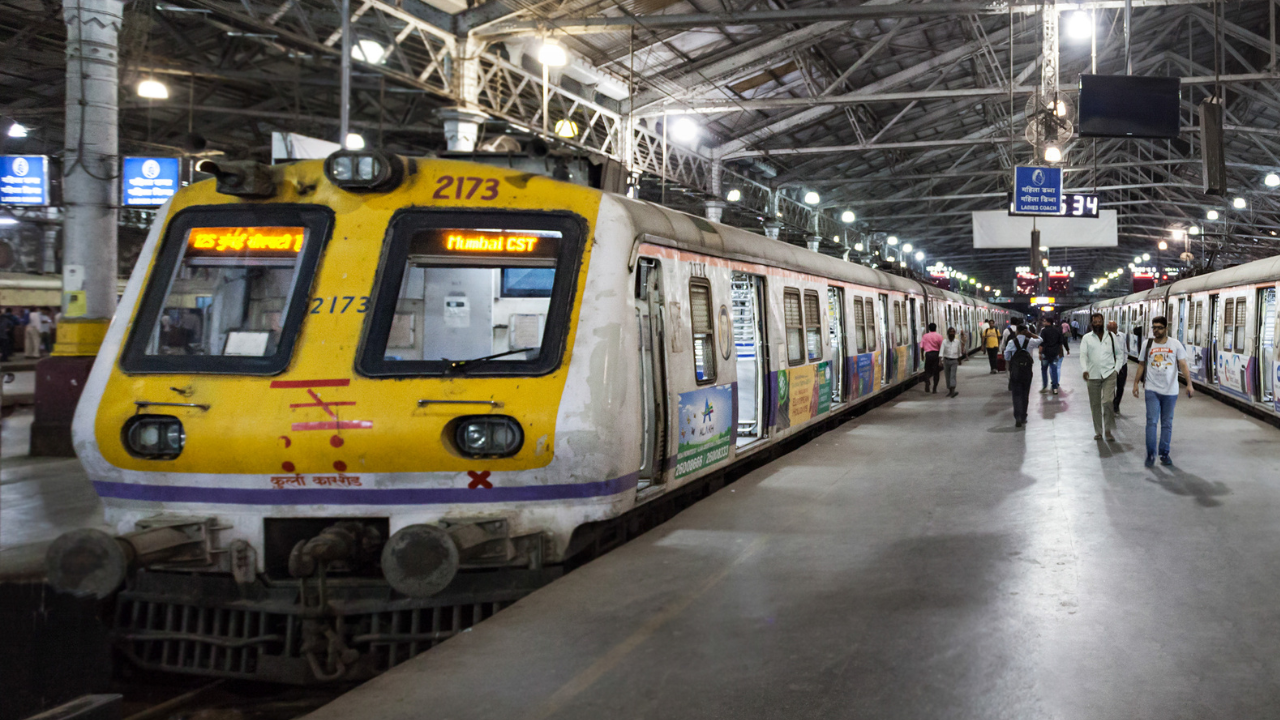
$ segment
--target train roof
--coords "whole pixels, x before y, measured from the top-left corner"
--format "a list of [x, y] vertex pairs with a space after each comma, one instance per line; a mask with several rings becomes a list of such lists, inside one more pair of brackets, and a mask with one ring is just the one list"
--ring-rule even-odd
[[714, 222], [652, 203], [607, 193], [604, 201], [614, 201], [628, 214], [637, 232], [648, 236], [647, 242], [724, 258], [768, 265], [872, 287], [907, 292], [922, 292], [933, 298], [943, 298], [969, 306], [1003, 310], [1014, 315], [1022, 314], [1009, 308], [1002, 308], [921, 282], [842, 260], [738, 228]]
[[[1186, 294], [1276, 281], [1280, 280], [1280, 256], [1275, 256], [1217, 271], [1180, 280], [1170, 284], [1127, 295], [1098, 302], [1086, 307], [1096, 309], [1120, 306], [1142, 301], [1166, 297], [1172, 295]], [[1080, 308], [1072, 312], [1080, 312], [1087, 308]]]

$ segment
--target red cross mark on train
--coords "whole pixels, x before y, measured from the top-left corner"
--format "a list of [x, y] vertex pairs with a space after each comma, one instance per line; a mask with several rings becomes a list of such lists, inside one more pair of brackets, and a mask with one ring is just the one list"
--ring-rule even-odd
[[493, 488], [492, 484], [487, 478], [491, 475], [490, 471], [467, 471], [471, 481], [468, 485], [468, 489], [487, 488]]
[[325, 401], [314, 388], [348, 387], [350, 379], [319, 379], [317, 380], [282, 380], [272, 381], [270, 385], [271, 389], [305, 389], [312, 402], [291, 403], [289, 408], [319, 408], [331, 419], [326, 421], [296, 422], [292, 424], [292, 431], [342, 430], [347, 429], [370, 429], [374, 426], [371, 421], [359, 420], [341, 420], [336, 408], [356, 405], [355, 401]]

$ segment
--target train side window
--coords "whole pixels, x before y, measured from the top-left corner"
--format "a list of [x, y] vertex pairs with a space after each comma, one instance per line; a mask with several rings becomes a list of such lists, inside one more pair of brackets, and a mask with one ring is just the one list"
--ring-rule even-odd
[[787, 353], [789, 365], [799, 365], [804, 363], [804, 331], [799, 290], [794, 288], [784, 288], [784, 322], [786, 333]]
[[1199, 301], [1196, 306], [1196, 345], [1200, 346], [1204, 346], [1204, 301]]
[[816, 291], [806, 290], [804, 296], [804, 315], [806, 348], [808, 361], [820, 360], [823, 355], [819, 296]]
[[854, 320], [856, 340], [856, 349], [858, 353], [863, 353], [867, 351], [866, 342], [866, 332], [864, 314], [864, 307], [861, 298], [855, 297], [853, 301], [854, 313]]
[[1223, 331], [1222, 342], [1224, 351], [1233, 351], [1233, 347], [1235, 314], [1234, 310], [1235, 300], [1229, 299], [1225, 301], [1223, 321]]
[[896, 346], [900, 346], [905, 344], [903, 328], [904, 319], [903, 321], [902, 303], [898, 301], [893, 302], [894, 324], [895, 329], [894, 340]]
[[1245, 298], [1238, 298], [1236, 305], [1236, 311], [1234, 332], [1235, 346], [1238, 352], [1242, 353], [1246, 352], [1245, 336], [1247, 303]]
[[710, 284], [705, 278], [691, 278], [689, 290], [695, 377], [698, 384], [714, 383], [716, 376], [716, 360], [714, 344], [714, 322]]
[[875, 352], [878, 348], [878, 344], [877, 335], [875, 331], [875, 317], [874, 302], [870, 297], [863, 300], [865, 308], [864, 318], [866, 325], [865, 333], [867, 340], [868, 352]]

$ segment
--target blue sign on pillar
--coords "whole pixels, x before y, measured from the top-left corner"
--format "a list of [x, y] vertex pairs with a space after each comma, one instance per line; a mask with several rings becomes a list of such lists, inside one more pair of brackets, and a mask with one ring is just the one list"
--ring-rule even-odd
[[0, 204], [35, 206], [45, 206], [50, 205], [48, 161], [47, 156], [23, 155], [0, 156]]
[[1013, 210], [1013, 214], [1042, 215], [1051, 215], [1056, 216], [1062, 214], [1062, 172], [1060, 168], [1016, 166]]
[[122, 183], [122, 197], [124, 206], [159, 206], [172, 197], [180, 186], [180, 161], [176, 158], [125, 157], [123, 162]]

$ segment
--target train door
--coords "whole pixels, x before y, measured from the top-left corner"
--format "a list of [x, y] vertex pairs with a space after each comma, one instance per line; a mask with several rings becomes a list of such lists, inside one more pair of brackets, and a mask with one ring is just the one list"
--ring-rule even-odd
[[1206, 382], [1211, 384], [1216, 383], [1218, 374], [1217, 367], [1217, 355], [1219, 344], [1219, 331], [1220, 323], [1218, 315], [1219, 299], [1219, 294], [1210, 294], [1209, 299], [1209, 322], [1207, 340], [1209, 351], [1209, 361], [1206, 368]]
[[912, 297], [908, 299], [908, 309], [909, 313], [908, 317], [910, 337], [910, 343], [909, 355], [912, 359], [912, 374], [919, 369], [920, 361], [919, 344], [917, 322], [917, 307], [916, 298]]
[[739, 447], [764, 439], [768, 432], [767, 416], [768, 398], [768, 346], [765, 318], [765, 281], [763, 277], [734, 271], [732, 278], [733, 333], [736, 352], [738, 411], [737, 443]]
[[1187, 297], [1182, 297], [1178, 299], [1176, 315], [1177, 329], [1177, 338], [1181, 344], [1186, 345], [1187, 310]]
[[1255, 355], [1257, 359], [1255, 372], [1257, 373], [1255, 386], [1258, 390], [1258, 395], [1255, 399], [1268, 404], [1272, 403], [1274, 398], [1274, 381], [1273, 362], [1275, 358], [1276, 287], [1259, 288], [1257, 292], [1256, 342], [1257, 346]]
[[890, 307], [888, 294], [879, 294], [880, 308], [877, 319], [877, 334], [882, 339], [883, 355], [883, 382], [887, 385], [892, 382], [893, 374], [895, 347], [894, 340], [889, 329], [890, 317]]
[[642, 456], [637, 490], [642, 490], [662, 482], [667, 454], [667, 387], [665, 379], [665, 337], [663, 315], [664, 306], [660, 264], [656, 259], [640, 258], [637, 268], [637, 316], [639, 332], [642, 415]]
[[832, 354], [830, 367], [832, 375], [831, 380], [831, 401], [833, 405], [842, 403], [848, 398], [848, 391], [845, 380], [848, 349], [844, 313], [844, 292], [842, 288], [828, 287], [828, 333]]

